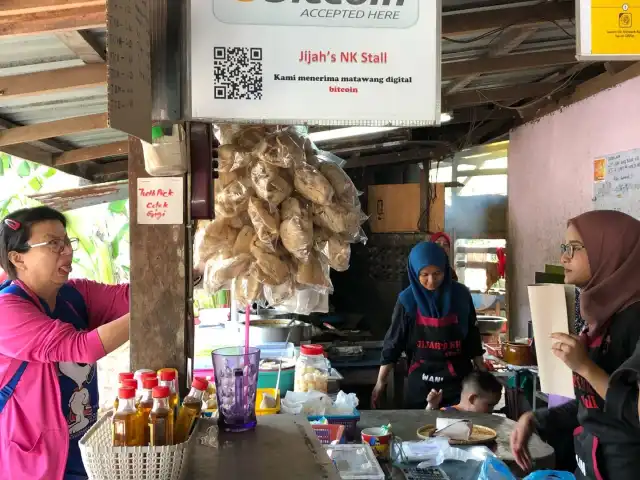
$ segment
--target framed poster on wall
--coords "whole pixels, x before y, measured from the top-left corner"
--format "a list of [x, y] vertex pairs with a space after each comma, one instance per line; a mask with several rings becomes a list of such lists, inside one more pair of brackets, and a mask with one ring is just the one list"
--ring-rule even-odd
[[438, 124], [440, 120], [441, 0], [190, 0], [188, 37], [189, 87], [187, 111], [192, 119], [209, 121], [258, 122], [347, 126], [418, 126]]

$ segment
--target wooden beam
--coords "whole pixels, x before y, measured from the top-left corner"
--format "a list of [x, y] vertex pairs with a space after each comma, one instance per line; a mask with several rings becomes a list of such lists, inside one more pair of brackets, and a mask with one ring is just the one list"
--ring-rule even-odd
[[[490, 48], [485, 58], [495, 58], [509, 54], [516, 48], [538, 28], [535, 26], [529, 26], [519, 27], [520, 26], [507, 29]], [[460, 79], [447, 90], [447, 94], [453, 94], [465, 88], [481, 75], [478, 73], [473, 73]]]
[[430, 148], [417, 148], [400, 152], [396, 152], [384, 154], [352, 158], [347, 160], [344, 169], [353, 168], [404, 163], [419, 163], [426, 160], [434, 160], [452, 153], [451, 149], [441, 146]]
[[518, 26], [509, 28], [489, 47], [488, 58], [494, 58], [506, 55], [510, 53], [519, 46], [537, 30], [537, 26], [533, 25], [527, 26]]
[[28, 144], [22, 144], [20, 145], [0, 147], [0, 151], [8, 154], [17, 157], [48, 166], [52, 166], [52, 153], [32, 145]]
[[546, 95], [558, 88], [562, 84], [539, 83], [527, 84], [523, 85], [489, 89], [480, 89], [461, 92], [443, 97], [443, 111], [446, 111], [458, 108], [484, 104], [495, 102], [501, 102], [511, 100], [517, 100], [534, 97], [541, 97]]
[[107, 113], [98, 114], [69, 118], [55, 121], [24, 126], [0, 131], [0, 146], [14, 145], [22, 143], [27, 143], [35, 141], [99, 129], [103, 129], [108, 128], [108, 117]]
[[578, 85], [572, 93], [554, 98], [547, 103], [538, 104], [523, 112], [522, 116], [527, 121], [533, 120], [541, 117], [553, 112], [559, 108], [562, 108], [585, 99], [633, 78], [640, 76], [640, 62], [636, 62], [627, 68], [613, 75], [607, 71], [597, 76]]
[[575, 50], [558, 50], [560, 51], [540, 52], [509, 55], [504, 57], [480, 59], [468, 61], [459, 61], [446, 63], [442, 65], [442, 79], [448, 79], [475, 74], [497, 73], [515, 71], [524, 69], [553, 66], [573, 63], [576, 62], [575, 54]]
[[27, 13], [5, 16], [0, 16], [0, 36], [28, 35], [97, 28], [104, 28], [106, 24], [106, 8], [102, 5], [82, 8], [58, 10], [34, 13]]
[[3, 0], [0, 4], [0, 16], [4, 16], [33, 13], [40, 13], [45, 12], [96, 6], [102, 6], [106, 7], [106, 0], [86, 0], [82, 1], [70, 0]]
[[95, 87], [107, 84], [106, 64], [88, 65], [12, 76], [0, 77], [0, 99], [7, 99], [58, 92], [73, 89]]
[[126, 141], [112, 143], [89, 147], [85, 147], [55, 155], [54, 157], [53, 166], [55, 167], [108, 157], [128, 155], [128, 142]]
[[104, 63], [106, 59], [106, 53], [105, 48], [101, 47], [93, 36], [89, 31], [69, 31], [67, 32], [61, 32], [56, 34], [57, 38], [62, 42], [77, 56], [86, 64], [99, 63]]
[[66, 211], [127, 199], [129, 194], [127, 181], [104, 183], [97, 185], [90, 185], [77, 188], [41, 194], [30, 195], [29, 197], [45, 205], [60, 211], [66, 212]]
[[453, 36], [517, 25], [541, 25], [553, 21], [575, 18], [575, 9], [574, 2], [547, 3], [542, 4], [530, 5], [520, 7], [504, 8], [444, 15], [442, 19], [442, 34], [446, 36]]

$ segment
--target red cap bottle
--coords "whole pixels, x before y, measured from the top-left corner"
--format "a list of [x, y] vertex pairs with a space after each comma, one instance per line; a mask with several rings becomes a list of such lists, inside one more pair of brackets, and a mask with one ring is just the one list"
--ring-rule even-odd
[[170, 394], [170, 391], [168, 387], [164, 386], [158, 386], [153, 388], [152, 392], [154, 400], [156, 398], [168, 398]]
[[118, 395], [120, 399], [126, 400], [127, 399], [131, 399], [135, 398], [135, 389], [130, 387], [120, 387], [118, 391]]
[[146, 389], [150, 390], [158, 386], [158, 381], [157, 377], [146, 377], [148, 378], [143, 378], [143, 388]]
[[130, 372], [121, 372], [123, 373], [119, 373], [119, 381], [121, 384], [123, 380], [128, 379], [133, 379], [134, 377], [134, 373]]
[[171, 370], [164, 370], [160, 372], [160, 380], [163, 381], [171, 381], [175, 380], [176, 376], [176, 375], [175, 371]]

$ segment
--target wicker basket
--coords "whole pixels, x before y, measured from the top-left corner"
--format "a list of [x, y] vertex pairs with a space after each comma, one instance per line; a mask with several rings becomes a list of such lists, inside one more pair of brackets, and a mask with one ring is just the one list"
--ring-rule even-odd
[[109, 412], [100, 419], [82, 438], [79, 443], [83, 461], [90, 480], [182, 480], [187, 470], [186, 465], [189, 451], [193, 436], [186, 442], [176, 445], [161, 447], [112, 447], [112, 420], [113, 412]]

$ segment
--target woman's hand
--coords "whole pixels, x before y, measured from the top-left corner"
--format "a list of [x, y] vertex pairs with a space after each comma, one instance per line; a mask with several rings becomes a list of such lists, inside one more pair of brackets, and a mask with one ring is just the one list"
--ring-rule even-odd
[[371, 409], [375, 409], [380, 407], [380, 401], [383, 396], [386, 389], [386, 385], [378, 381], [374, 387], [371, 397]]
[[532, 463], [530, 453], [528, 449], [528, 442], [534, 431], [534, 418], [532, 412], [527, 412], [520, 417], [510, 437], [510, 446], [515, 460], [517, 464], [524, 472], [528, 472], [532, 467]]
[[437, 410], [439, 407], [442, 400], [443, 396], [442, 390], [438, 390], [432, 389], [429, 393], [427, 397], [427, 410]]
[[561, 333], [552, 333], [551, 338], [555, 341], [552, 346], [552, 351], [556, 357], [560, 359], [573, 371], [584, 377], [587, 370], [592, 366], [593, 362], [589, 359], [586, 347], [578, 336]]

